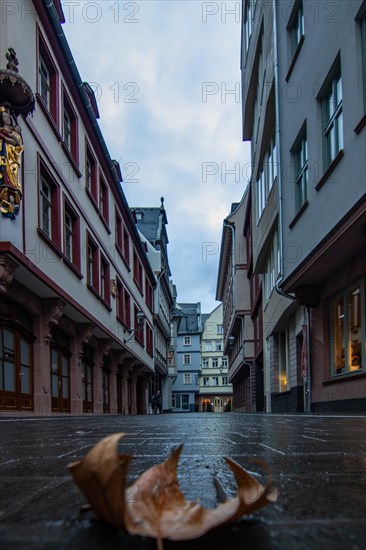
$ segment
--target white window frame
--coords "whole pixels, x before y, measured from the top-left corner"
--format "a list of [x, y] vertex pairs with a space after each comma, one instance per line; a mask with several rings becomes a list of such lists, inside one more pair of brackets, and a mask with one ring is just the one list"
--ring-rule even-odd
[[183, 345], [186, 346], [190, 346], [191, 344], [191, 336], [184, 336], [184, 340]]
[[191, 373], [183, 373], [183, 384], [186, 385], [191, 385], [192, 383], [192, 377]]
[[343, 102], [342, 79], [340, 66], [332, 78], [322, 98], [323, 120], [324, 159], [325, 169], [329, 167], [343, 148]]
[[183, 365], [190, 365], [191, 363], [191, 354], [184, 354], [183, 357]]

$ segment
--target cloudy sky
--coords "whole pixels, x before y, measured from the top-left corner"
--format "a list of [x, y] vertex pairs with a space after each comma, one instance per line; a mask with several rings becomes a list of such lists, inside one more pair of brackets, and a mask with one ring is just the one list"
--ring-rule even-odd
[[249, 148], [241, 139], [240, 66], [240, 1], [203, 2], [197, 0], [83, 1], [62, 1], [66, 22], [63, 27], [82, 79], [90, 83], [96, 94], [100, 116], [99, 123], [111, 156], [120, 162], [124, 179], [123, 188], [130, 206], [158, 206], [163, 195], [169, 224], [167, 228], [170, 242], [168, 251], [173, 280], [177, 286], [179, 302], [201, 301], [203, 313], [216, 307], [215, 295], [222, 224], [230, 209], [231, 203], [239, 201], [247, 184], [249, 172]]

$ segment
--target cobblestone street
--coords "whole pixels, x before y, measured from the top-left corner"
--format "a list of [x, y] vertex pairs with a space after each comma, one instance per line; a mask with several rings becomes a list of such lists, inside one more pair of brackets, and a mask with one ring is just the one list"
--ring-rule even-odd
[[90, 512], [80, 513], [79, 508], [86, 501], [68, 474], [67, 465], [71, 462], [83, 458], [89, 449], [104, 436], [121, 431], [128, 433], [119, 446], [121, 452], [136, 456], [130, 467], [129, 481], [136, 479], [145, 469], [166, 459], [181, 442], [185, 443], [177, 470], [181, 488], [187, 499], [200, 501], [206, 507], [217, 506], [217, 496], [213, 480], [217, 476], [229, 497], [235, 496], [235, 483], [223, 460], [224, 455], [232, 458], [264, 482], [261, 469], [254, 459], [264, 459], [269, 465], [274, 484], [279, 490], [279, 501], [228, 527], [222, 528], [196, 541], [178, 542], [164, 541], [164, 548], [192, 549], [233, 547], [251, 549], [303, 549], [322, 548], [362, 550], [366, 539], [366, 416], [323, 416], [216, 414], [197, 414], [185, 414], [146, 416], [107, 416], [32, 418], [5, 418], [0, 421], [1, 448], [0, 467], [1, 480], [0, 541], [2, 549], [24, 548], [38, 550], [52, 548], [92, 549], [109, 548], [154, 549], [155, 540], [131, 536], [103, 524]]

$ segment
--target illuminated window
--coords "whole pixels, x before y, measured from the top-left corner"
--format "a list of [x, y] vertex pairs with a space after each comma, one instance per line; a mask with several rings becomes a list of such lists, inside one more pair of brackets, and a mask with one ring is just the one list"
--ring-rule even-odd
[[330, 306], [331, 336], [331, 353], [332, 373], [334, 376], [351, 373], [365, 368], [365, 292], [363, 283], [360, 283], [343, 292], [331, 301]]

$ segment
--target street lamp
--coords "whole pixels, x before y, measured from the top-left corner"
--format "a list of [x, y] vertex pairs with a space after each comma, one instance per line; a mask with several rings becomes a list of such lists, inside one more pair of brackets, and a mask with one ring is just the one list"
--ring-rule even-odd
[[146, 317], [143, 311], [139, 310], [136, 315], [137, 324], [137, 328], [127, 330], [129, 331], [130, 337], [126, 339], [124, 339], [124, 343], [126, 343], [130, 341], [133, 337], [136, 332], [142, 332], [144, 327], [144, 324]]

